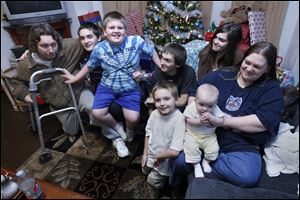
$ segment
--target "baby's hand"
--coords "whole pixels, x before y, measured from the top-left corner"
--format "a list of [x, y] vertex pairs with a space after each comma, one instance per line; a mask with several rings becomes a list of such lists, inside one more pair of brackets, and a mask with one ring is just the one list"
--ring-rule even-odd
[[223, 126], [223, 124], [224, 118], [222, 117], [217, 117], [208, 112], [207, 112], [203, 114], [205, 115], [205, 116], [214, 127], [218, 127]]
[[209, 120], [206, 116], [202, 115], [201, 115], [199, 119], [199, 125], [205, 125], [209, 126], [210, 124]]

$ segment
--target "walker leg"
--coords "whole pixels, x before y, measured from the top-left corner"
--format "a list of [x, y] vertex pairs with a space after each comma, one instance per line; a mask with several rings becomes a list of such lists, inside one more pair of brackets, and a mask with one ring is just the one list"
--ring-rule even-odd
[[33, 113], [32, 105], [30, 104], [28, 104], [28, 106], [30, 117], [31, 123], [30, 128], [29, 126], [30, 131], [35, 132], [37, 132], [37, 130], [34, 118]]

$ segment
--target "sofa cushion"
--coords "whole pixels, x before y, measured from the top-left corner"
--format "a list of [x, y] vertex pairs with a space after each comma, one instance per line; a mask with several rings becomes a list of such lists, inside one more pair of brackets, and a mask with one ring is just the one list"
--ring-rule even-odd
[[249, 199], [253, 198], [258, 199], [299, 199], [297, 194], [299, 179], [299, 175], [295, 173], [295, 174], [281, 174], [276, 177], [269, 177], [267, 174], [264, 160], [262, 160], [262, 173], [259, 181], [256, 187], [250, 188], [242, 188], [223, 181], [219, 179], [214, 173], [206, 174], [205, 175], [206, 178], [194, 178], [193, 173], [188, 176], [188, 182], [189, 182], [185, 197], [188, 199]]
[[211, 179], [207, 178], [194, 178], [188, 186], [185, 197], [187, 199], [298, 199], [298, 195], [279, 191], [271, 189], [267, 189], [258, 187], [252, 188], [244, 188], [238, 187], [228, 183], [218, 180]]

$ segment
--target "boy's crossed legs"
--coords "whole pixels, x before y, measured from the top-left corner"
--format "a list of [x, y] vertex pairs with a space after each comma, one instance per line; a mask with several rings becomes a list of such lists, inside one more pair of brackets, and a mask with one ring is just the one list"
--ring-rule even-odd
[[[124, 141], [132, 141], [134, 136], [134, 127], [138, 124], [140, 115], [139, 111], [140, 101], [140, 91], [135, 91], [122, 94], [118, 94], [114, 93], [111, 89], [106, 88], [100, 85], [97, 90], [95, 99], [93, 107], [93, 115], [103, 124], [114, 129], [122, 137], [113, 140], [113, 146], [117, 149], [119, 157], [126, 157], [129, 153], [127, 147], [125, 145]], [[116, 101], [120, 106], [121, 104], [126, 123], [126, 133], [122, 124], [123, 123], [118, 123], [114, 118], [109, 112], [109, 106], [112, 101]], [[117, 148], [121, 146], [123, 148]], [[123, 153], [127, 151], [128, 153]]]

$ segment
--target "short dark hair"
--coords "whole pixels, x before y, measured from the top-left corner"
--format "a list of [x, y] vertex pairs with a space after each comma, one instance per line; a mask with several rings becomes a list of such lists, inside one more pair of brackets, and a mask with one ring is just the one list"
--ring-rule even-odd
[[82, 24], [79, 27], [77, 32], [78, 36], [80, 36], [79, 34], [82, 29], [89, 29], [93, 31], [93, 32], [96, 36], [98, 38], [102, 35], [102, 31], [99, 26], [92, 22], [86, 22]]
[[113, 11], [108, 13], [104, 16], [103, 21], [103, 28], [105, 29], [106, 27], [108, 22], [113, 19], [120, 20], [124, 26], [126, 30], [126, 21], [124, 16], [120, 13], [116, 11]]
[[169, 54], [173, 55], [175, 63], [175, 64], [180, 66], [181, 67], [185, 66], [185, 64], [187, 57], [187, 53], [185, 48], [181, 45], [177, 43], [169, 43], [163, 48], [162, 53]]
[[32, 52], [37, 52], [37, 45], [40, 40], [40, 36], [45, 35], [52, 36], [53, 39], [57, 42], [59, 52], [62, 48], [62, 38], [58, 32], [54, 30], [54, 28], [48, 24], [46, 23], [39, 23], [41, 24], [34, 25], [30, 28], [29, 35], [29, 50]]

